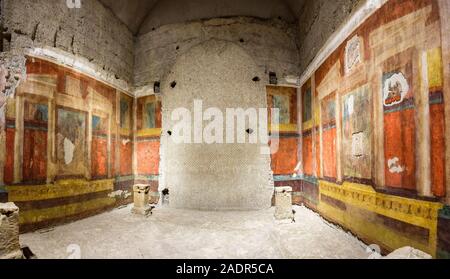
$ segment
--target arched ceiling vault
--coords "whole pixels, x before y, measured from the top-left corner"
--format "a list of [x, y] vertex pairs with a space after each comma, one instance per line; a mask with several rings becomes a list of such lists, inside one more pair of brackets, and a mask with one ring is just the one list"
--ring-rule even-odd
[[108, 8], [127, 26], [133, 34], [144, 34], [148, 32], [153, 28], [168, 24], [210, 18], [232, 16], [249, 16], [266, 19], [270, 18], [279, 17], [289, 22], [295, 22], [298, 18], [305, 0], [99, 0]]

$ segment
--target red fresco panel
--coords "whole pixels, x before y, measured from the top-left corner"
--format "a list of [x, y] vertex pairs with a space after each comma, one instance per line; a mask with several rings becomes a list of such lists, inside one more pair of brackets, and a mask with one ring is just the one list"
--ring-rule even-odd
[[445, 136], [444, 131], [445, 133], [444, 104], [438, 104], [436, 105], [431, 105], [430, 108], [431, 139], [431, 168], [432, 190], [434, 195], [438, 197], [445, 197]]
[[296, 166], [298, 161], [297, 156], [297, 142], [298, 142], [297, 138], [280, 138], [278, 152], [272, 155], [272, 170], [275, 175], [292, 175], [295, 171]]
[[[391, 187], [409, 189], [413, 190], [416, 189], [415, 184], [415, 117], [414, 109], [405, 110], [389, 113], [384, 115], [385, 131], [385, 182], [387, 186]], [[399, 172], [391, 171], [388, 165], [388, 161], [395, 158], [399, 159], [397, 163], [398, 167], [404, 168], [404, 171]]]
[[159, 155], [160, 141], [142, 141], [137, 144], [138, 174], [152, 175], [156, 175], [159, 173], [159, 169], [160, 153]]
[[92, 173], [92, 177], [105, 177], [108, 175], [107, 168], [108, 157], [107, 150], [107, 139], [102, 137], [93, 137], [92, 140], [91, 169]]
[[4, 182], [7, 184], [12, 184], [14, 179], [14, 147], [15, 133], [15, 129], [11, 128], [6, 128], [6, 159], [4, 169]]
[[332, 128], [322, 132], [323, 140], [323, 176], [330, 178], [337, 178], [336, 163], [336, 128]]
[[312, 148], [312, 135], [308, 135], [308, 136], [303, 137], [303, 170], [305, 175], [313, 176], [313, 167]]
[[47, 131], [42, 131], [26, 129], [24, 131], [23, 161], [23, 178], [24, 182], [38, 183], [39, 182], [46, 182], [47, 174]]
[[129, 142], [125, 144], [124, 145], [122, 141], [120, 144], [120, 175], [124, 175], [123, 176], [132, 174], [132, 144], [133, 143]]

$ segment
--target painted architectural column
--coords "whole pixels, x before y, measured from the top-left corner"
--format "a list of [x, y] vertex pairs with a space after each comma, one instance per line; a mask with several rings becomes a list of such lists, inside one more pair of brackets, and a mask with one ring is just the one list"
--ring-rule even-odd
[[109, 179], [112, 177], [112, 166], [111, 164], [112, 160], [112, 156], [115, 156], [115, 154], [116, 153], [112, 152], [112, 143], [111, 145], [112, 138], [111, 133], [112, 135], [112, 124], [113, 120], [115, 117], [112, 113], [108, 114], [107, 135], [107, 152], [108, 156], [107, 157], [107, 175]]
[[115, 165], [114, 170], [115, 168], [115, 175], [119, 176], [120, 170], [120, 119], [120, 93], [117, 89], [116, 92], [116, 112], [115, 119], [116, 123], [115, 140], [115, 148], [114, 153], [115, 159], [114, 161]]
[[421, 80], [419, 88], [415, 86], [418, 90], [415, 100], [415, 104], [417, 108], [416, 113], [416, 133], [417, 155], [417, 161], [416, 159], [417, 167], [416, 175], [417, 183], [417, 191], [419, 195], [429, 197], [433, 196], [431, 189], [431, 160], [430, 156], [431, 152], [430, 141], [430, 118], [429, 95], [428, 70], [427, 57], [427, 52], [423, 51], [419, 56], [420, 64], [420, 74]]
[[[47, 143], [48, 141], [47, 148], [47, 183], [50, 183], [54, 181], [56, 175], [55, 171], [56, 167], [56, 148], [55, 150], [56, 143], [55, 139], [56, 131], [56, 99], [48, 99], [48, 126]], [[55, 97], [58, 95], [56, 91], [53, 96]]]
[[450, 121], [450, 1], [446, 0], [438, 0], [441, 24], [442, 49], [443, 69], [444, 78], [443, 89], [444, 98], [445, 106], [445, 118], [446, 128], [445, 132], [446, 152], [445, 156], [446, 172], [446, 177], [445, 181], [446, 185], [446, 203], [450, 205], [450, 127], [449, 129]]
[[297, 165], [297, 174], [302, 174], [304, 173], [303, 164], [303, 155], [302, 151], [303, 139], [302, 133], [303, 129], [303, 116], [303, 109], [302, 94], [301, 85], [297, 90], [297, 125], [298, 141], [297, 156], [298, 160]]
[[[385, 187], [385, 166], [384, 143], [384, 120], [383, 101], [383, 97], [382, 86], [379, 80], [380, 80], [383, 74], [381, 69], [377, 68], [375, 71], [373, 66], [371, 71], [370, 76], [372, 76], [372, 82], [371, 80], [373, 91], [373, 116], [374, 128], [373, 132], [374, 146], [373, 151], [374, 165], [373, 163], [374, 181], [376, 186], [381, 188]], [[374, 65], [374, 60], [372, 59], [371, 65]]]
[[316, 154], [316, 156], [319, 156], [319, 163], [320, 161], [319, 170], [320, 174], [318, 174], [318, 178], [322, 178], [323, 176], [324, 163], [323, 156], [323, 136], [322, 110], [322, 101], [323, 101], [319, 96], [318, 105], [319, 110], [318, 112], [320, 121], [319, 122], [319, 154]]
[[335, 153], [336, 161], [336, 179], [338, 183], [341, 183], [343, 180], [342, 161], [341, 159], [342, 149], [341, 145], [342, 139], [342, 134], [341, 129], [342, 131], [341, 107], [341, 103], [340, 94], [336, 92], [335, 97], [335, 104], [336, 112], [335, 110], [336, 128], [336, 155]]
[[317, 151], [316, 142], [316, 116], [315, 118], [316, 112], [316, 103], [317, 101], [316, 94], [315, 75], [313, 74], [311, 78], [311, 103], [312, 109], [311, 107], [312, 125], [312, 129], [311, 133], [312, 137], [312, 145], [311, 143], [312, 149], [312, 166], [313, 170], [312, 172], [314, 177], [318, 178], [320, 174], [317, 173], [317, 156], [319, 156], [316, 151]]
[[92, 104], [92, 100], [93, 96], [92, 92], [89, 93], [88, 104], [88, 111], [87, 116], [88, 114], [87, 125], [87, 140], [86, 138], [87, 145], [86, 166], [85, 175], [88, 180], [91, 180], [92, 176], [92, 152], [91, 154], [92, 148], [92, 120], [93, 114], [92, 109], [93, 111]]
[[23, 172], [22, 168], [23, 148], [24, 124], [24, 99], [20, 92], [16, 92], [15, 102], [16, 108], [16, 118], [15, 122], [16, 130], [15, 128], [14, 149], [15, 149], [14, 156], [14, 177], [13, 181], [15, 185], [22, 182], [22, 178]]
[[132, 172], [135, 180], [138, 173], [137, 162], [137, 135], [137, 98], [133, 98], [132, 122], [132, 128], [133, 132], [132, 141]]

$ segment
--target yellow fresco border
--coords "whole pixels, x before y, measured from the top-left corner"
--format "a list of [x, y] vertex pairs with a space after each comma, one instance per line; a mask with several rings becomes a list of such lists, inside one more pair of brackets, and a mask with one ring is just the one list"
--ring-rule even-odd
[[11, 202], [17, 202], [34, 201], [68, 197], [111, 190], [112, 192], [114, 188], [114, 179], [90, 181], [82, 179], [68, 179], [66, 180], [60, 180], [54, 183], [56, 184], [36, 185], [22, 185], [6, 186], [6, 190], [8, 191], [8, 200]]
[[160, 128], [150, 128], [148, 129], [144, 129], [137, 131], [137, 137], [152, 137], [161, 136], [161, 133], [162, 129]]
[[104, 198], [95, 199], [79, 203], [70, 204], [54, 207], [43, 209], [25, 211], [20, 213], [19, 220], [20, 224], [31, 224], [40, 222], [50, 220], [58, 219], [70, 216], [103, 208], [114, 205], [116, 199], [112, 198], [106, 197]]
[[[429, 230], [429, 245], [425, 251], [429, 252], [434, 256], [436, 255], [437, 237], [437, 226], [439, 210], [443, 208], [442, 204], [434, 202], [418, 200], [395, 196], [376, 192], [371, 186], [346, 182], [342, 185], [338, 185], [327, 181], [319, 180], [320, 203], [318, 207], [320, 212], [326, 215], [333, 215], [332, 211], [338, 210], [321, 202], [321, 195], [323, 194], [352, 206], [363, 209], [394, 219], [427, 229]], [[355, 228], [354, 221], [345, 222], [345, 215], [341, 217], [335, 216], [334, 217], [343, 221], [345, 225], [351, 228]], [[377, 239], [380, 235], [374, 231], [375, 235], [371, 234], [373, 239]], [[398, 247], [390, 247], [394, 249]]]
[[278, 124], [280, 125], [271, 124], [269, 127], [270, 131], [287, 132], [298, 132], [298, 128], [296, 124]]

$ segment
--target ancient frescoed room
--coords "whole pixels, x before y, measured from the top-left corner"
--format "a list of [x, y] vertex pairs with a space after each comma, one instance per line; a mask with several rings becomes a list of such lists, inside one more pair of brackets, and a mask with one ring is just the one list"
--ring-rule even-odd
[[1, 0], [0, 59], [0, 259], [307, 259], [450, 259], [450, 0]]

